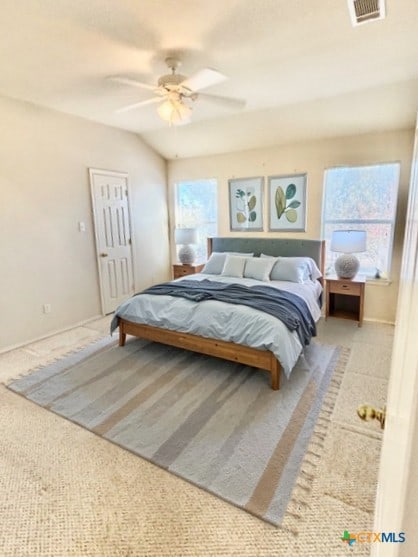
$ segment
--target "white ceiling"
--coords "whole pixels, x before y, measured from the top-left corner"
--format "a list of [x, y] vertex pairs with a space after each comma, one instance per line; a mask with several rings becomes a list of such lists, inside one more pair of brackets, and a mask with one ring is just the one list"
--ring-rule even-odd
[[[346, 0], [2, 0], [0, 24], [0, 94], [138, 133], [165, 158], [186, 157], [247, 149], [308, 139], [414, 126], [418, 104], [418, 0], [386, 0], [387, 19], [352, 28]], [[187, 126], [169, 127], [156, 115], [156, 104], [117, 115], [115, 109], [151, 97], [152, 92], [108, 81], [105, 77], [117, 75], [128, 76], [153, 85], [167, 70], [163, 59], [174, 54], [182, 58], [181, 74], [190, 75], [203, 67], [213, 67], [228, 76], [228, 80], [204, 92], [247, 99], [247, 107], [242, 111], [234, 112], [199, 99], [194, 103], [193, 122]]]

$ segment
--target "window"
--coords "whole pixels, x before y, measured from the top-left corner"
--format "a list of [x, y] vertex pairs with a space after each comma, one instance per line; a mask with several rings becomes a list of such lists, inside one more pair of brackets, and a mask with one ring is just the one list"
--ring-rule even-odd
[[201, 179], [203, 180], [186, 181], [176, 184], [175, 227], [196, 228], [198, 232], [198, 244], [196, 245], [197, 261], [204, 261], [207, 257], [207, 239], [208, 237], [217, 235], [217, 181], [214, 179]]
[[329, 250], [332, 231], [339, 229], [350, 229], [365, 230], [367, 234], [367, 252], [356, 254], [360, 262], [360, 273], [370, 277], [388, 277], [390, 272], [392, 249], [395, 221], [400, 168], [400, 163], [387, 163], [382, 164], [354, 167], [343, 167], [327, 169], [325, 173], [325, 185], [322, 226], [322, 236], [326, 241], [326, 272], [332, 272], [333, 264], [339, 254]]

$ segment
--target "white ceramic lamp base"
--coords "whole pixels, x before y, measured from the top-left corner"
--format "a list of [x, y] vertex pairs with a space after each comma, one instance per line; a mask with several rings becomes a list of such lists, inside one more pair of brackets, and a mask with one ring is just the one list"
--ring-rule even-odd
[[334, 265], [336, 274], [339, 278], [352, 279], [358, 272], [360, 265], [359, 260], [352, 254], [341, 254], [337, 259]]
[[182, 245], [179, 250], [178, 255], [179, 259], [182, 264], [192, 264], [195, 260], [196, 254], [192, 246], [188, 245]]

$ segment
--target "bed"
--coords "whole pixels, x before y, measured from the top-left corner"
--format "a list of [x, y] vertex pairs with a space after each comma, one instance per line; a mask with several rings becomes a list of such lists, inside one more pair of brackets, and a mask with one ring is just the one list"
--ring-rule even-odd
[[[153, 295], [151, 286], [151, 293], [137, 295], [122, 303], [116, 310], [111, 327], [112, 332], [119, 326], [119, 345], [124, 347], [127, 335], [135, 336], [270, 371], [272, 390], [279, 390], [281, 371], [288, 377], [308, 340], [302, 338], [299, 331], [290, 331], [279, 319], [256, 308], [244, 306], [239, 302], [231, 304], [216, 299], [200, 302], [171, 295]], [[296, 282], [277, 280], [260, 281], [249, 276], [233, 277], [205, 272], [178, 279], [166, 284], [174, 289], [181, 289], [193, 292], [204, 284], [224, 290], [220, 283], [225, 284], [225, 289], [238, 288], [254, 291], [271, 291], [271, 299], [285, 295], [309, 307], [309, 319], [316, 322], [321, 314], [322, 282], [325, 242], [317, 240], [218, 237], [208, 239], [208, 250], [209, 262], [225, 256], [225, 263], [236, 265], [238, 260], [246, 257], [253, 259], [252, 266], [267, 266], [267, 259], [273, 267], [279, 261], [286, 262], [308, 257], [318, 272], [308, 280]]]

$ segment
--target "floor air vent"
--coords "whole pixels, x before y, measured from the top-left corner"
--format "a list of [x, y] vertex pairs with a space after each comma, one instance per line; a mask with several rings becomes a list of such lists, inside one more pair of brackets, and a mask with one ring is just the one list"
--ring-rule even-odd
[[369, 22], [378, 20], [384, 18], [386, 14], [384, 0], [348, 0], [348, 6], [353, 27]]

